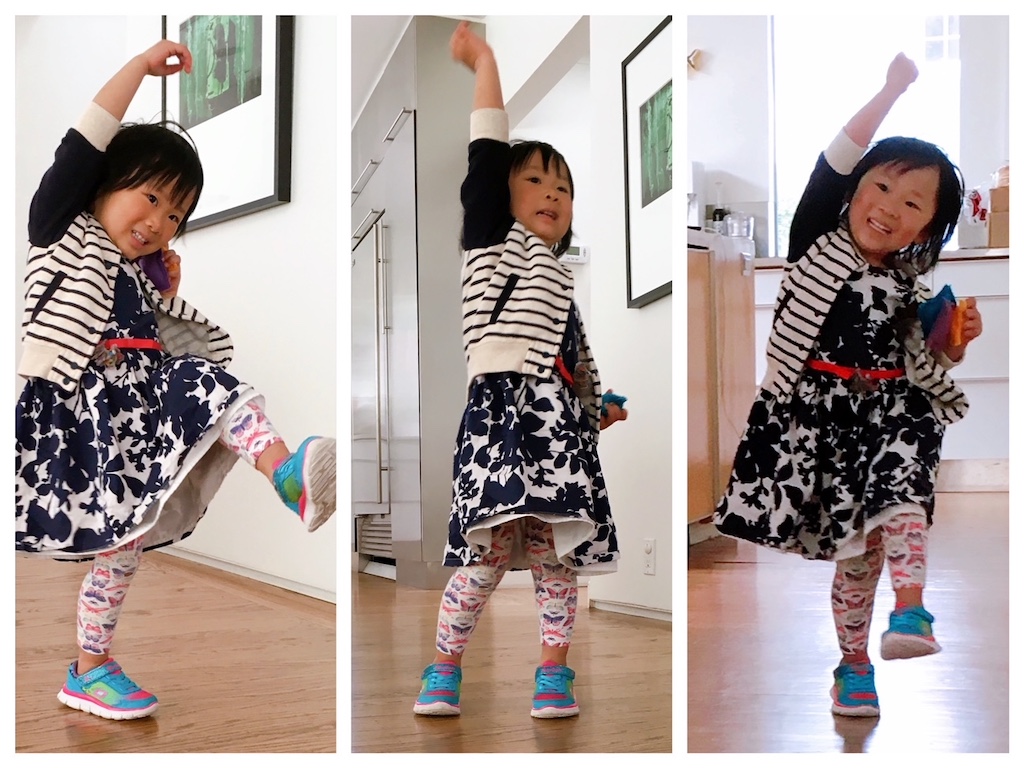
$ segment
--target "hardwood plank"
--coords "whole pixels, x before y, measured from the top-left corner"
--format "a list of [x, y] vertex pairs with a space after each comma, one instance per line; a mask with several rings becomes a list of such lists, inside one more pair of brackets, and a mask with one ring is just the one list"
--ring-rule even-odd
[[830, 611], [830, 588], [835, 566], [721, 537], [691, 547], [688, 572], [688, 752], [906, 752], [911, 733], [915, 752], [1006, 752], [1009, 748], [1009, 504], [1008, 493], [939, 494], [930, 543], [925, 605], [936, 616], [935, 633], [944, 650], [938, 654], [914, 660], [881, 661], [876, 649], [894, 603], [887, 572], [882, 573], [868, 645], [875, 665], [881, 715], [877, 720], [837, 717], [830, 713], [829, 689], [839, 653]]
[[89, 565], [16, 557], [16, 655], [15, 739], [17, 752], [309, 752], [336, 752], [337, 740], [336, 695], [336, 610], [334, 605], [159, 552], [147, 553], [128, 593], [112, 651], [135, 681], [157, 694], [161, 707], [152, 717], [122, 722], [109, 721], [65, 707], [56, 698], [69, 663], [75, 656], [75, 609], [79, 585]]
[[461, 716], [452, 718], [425, 718], [412, 713], [423, 667], [431, 661], [440, 592], [401, 586], [390, 580], [359, 573], [352, 577], [352, 709], [351, 740], [353, 752], [461, 752], [482, 753], [565, 752], [670, 752], [672, 741], [671, 676], [671, 623], [587, 609], [586, 588], [582, 588], [569, 664], [577, 673], [575, 689], [581, 710], [579, 718], [537, 720], [529, 716], [540, 635], [531, 588], [501, 588], [493, 595], [472, 638], [465, 658]]

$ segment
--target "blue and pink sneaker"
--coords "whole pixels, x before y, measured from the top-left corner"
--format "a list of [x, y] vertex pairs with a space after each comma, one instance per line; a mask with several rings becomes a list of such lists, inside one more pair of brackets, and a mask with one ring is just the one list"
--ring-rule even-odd
[[890, 614], [889, 629], [881, 635], [880, 654], [883, 659], [907, 659], [936, 653], [942, 649], [933, 635], [932, 624], [936, 619], [920, 605], [910, 607], [899, 607]]
[[413, 708], [414, 714], [433, 716], [452, 716], [460, 714], [460, 696], [462, 677], [462, 670], [458, 665], [449, 663], [437, 663], [428, 665], [423, 672], [421, 690]]
[[577, 715], [580, 711], [573, 692], [575, 672], [571, 669], [551, 662], [545, 662], [535, 671], [535, 690], [531, 713], [533, 718], [557, 718]]
[[273, 473], [273, 484], [280, 498], [307, 526], [308, 531], [314, 531], [327, 521], [334, 513], [336, 508], [336, 439], [321, 437], [310, 437], [303, 441], [295, 452], [278, 464]]
[[835, 683], [831, 690], [833, 714], [860, 717], [878, 717], [880, 713], [874, 679], [874, 667], [869, 663], [840, 664], [834, 671]]
[[76, 675], [77, 662], [72, 662], [68, 670], [67, 681], [57, 696], [60, 701], [70, 707], [107, 719], [118, 720], [136, 719], [152, 715], [158, 708], [157, 698], [134, 683], [113, 659], [108, 659], [104, 664], [81, 675]]

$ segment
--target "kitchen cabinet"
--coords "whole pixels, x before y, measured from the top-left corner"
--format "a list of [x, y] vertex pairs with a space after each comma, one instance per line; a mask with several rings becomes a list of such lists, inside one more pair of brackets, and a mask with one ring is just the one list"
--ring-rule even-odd
[[711, 515], [725, 488], [755, 393], [754, 374], [755, 351], [753, 241], [749, 239], [711, 236], [691, 231], [687, 260], [687, 366], [688, 524], [702, 520]]
[[351, 292], [352, 400], [351, 487], [355, 550], [365, 559], [392, 564], [398, 583], [425, 588], [442, 587], [450, 574], [441, 565], [446, 540], [451, 499], [452, 451], [468, 388], [461, 332], [460, 186], [465, 173], [473, 79], [450, 58], [448, 43], [457, 21], [435, 17], [413, 17], [352, 132], [352, 225]]

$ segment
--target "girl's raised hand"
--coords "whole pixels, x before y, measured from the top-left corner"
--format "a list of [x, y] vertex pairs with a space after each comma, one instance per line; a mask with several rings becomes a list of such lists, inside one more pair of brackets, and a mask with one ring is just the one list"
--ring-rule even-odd
[[888, 68], [886, 80], [886, 85], [891, 87], [900, 93], [904, 92], [918, 77], [918, 69], [912, 60], [911, 60], [901, 52], [892, 60]]
[[[183, 44], [167, 40], [162, 40], [141, 54], [140, 58], [145, 62], [147, 74], [151, 76], [165, 76], [177, 73], [183, 69], [186, 74], [190, 74], [192, 69], [192, 56], [188, 48]], [[178, 63], [167, 63], [168, 58], [177, 57]]]
[[472, 71], [476, 71], [478, 61], [482, 55], [493, 55], [491, 48], [485, 41], [470, 29], [468, 21], [461, 21], [450, 39], [450, 48], [453, 59], [462, 63]]

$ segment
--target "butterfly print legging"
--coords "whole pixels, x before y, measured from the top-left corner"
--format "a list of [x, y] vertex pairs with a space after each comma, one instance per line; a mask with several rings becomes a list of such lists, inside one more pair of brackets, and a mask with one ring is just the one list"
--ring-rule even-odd
[[[89, 653], [100, 655], [109, 653], [116, 625], [127, 590], [139, 567], [143, 551], [142, 536], [116, 549], [96, 556], [81, 585], [78, 602], [77, 629], [79, 647]], [[267, 447], [282, 440], [263, 412], [251, 401], [237, 410], [221, 434], [221, 441], [235, 453], [254, 466], [258, 458]]]
[[533, 579], [542, 643], [549, 646], [568, 646], [571, 640], [577, 604], [578, 589], [576, 572], [557, 561], [555, 554], [551, 525], [533, 518], [526, 518], [505, 523], [492, 530], [492, 550], [476, 564], [459, 567], [450, 579], [444, 591], [439, 609], [436, 648], [443, 654], [461, 656], [489, 598], [507, 571], [517, 525], [522, 525], [527, 555]]
[[888, 562], [893, 589], [925, 586], [927, 550], [927, 518], [922, 506], [905, 504], [880, 527], [873, 530], [867, 537], [866, 550], [862, 555], [837, 561], [832, 590], [832, 608], [840, 649], [845, 657], [866, 654], [875, 595], [884, 564]]

